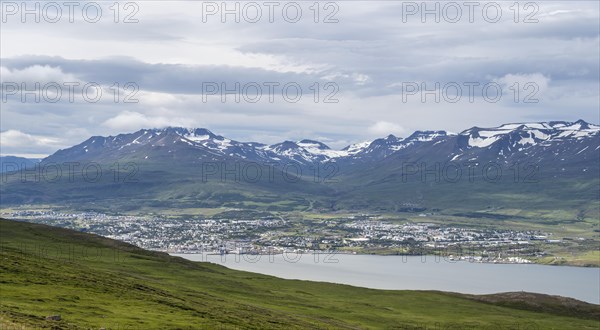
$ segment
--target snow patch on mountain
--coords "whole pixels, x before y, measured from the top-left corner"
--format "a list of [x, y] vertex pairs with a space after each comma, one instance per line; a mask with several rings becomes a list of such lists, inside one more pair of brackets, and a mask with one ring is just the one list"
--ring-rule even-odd
[[347, 152], [343, 150], [333, 150], [321, 142], [308, 140], [303, 140], [296, 143], [300, 148], [302, 148], [309, 153], [313, 155], [317, 155], [322, 156], [329, 159], [343, 157], [348, 156]]
[[468, 137], [468, 147], [483, 148], [488, 147], [501, 140], [511, 141], [511, 146], [515, 147], [518, 145], [530, 147], [542, 143], [552, 142], [558, 139], [573, 138], [578, 139], [587, 138], [599, 134], [600, 130], [600, 126], [587, 123], [581, 120], [573, 123], [563, 122], [508, 124], [502, 125], [496, 128], [482, 128], [474, 127], [459, 134]]
[[354, 155], [361, 152], [362, 151], [368, 147], [372, 142], [373, 141], [366, 141], [362, 142], [350, 145], [341, 150], [345, 151], [347, 155]]

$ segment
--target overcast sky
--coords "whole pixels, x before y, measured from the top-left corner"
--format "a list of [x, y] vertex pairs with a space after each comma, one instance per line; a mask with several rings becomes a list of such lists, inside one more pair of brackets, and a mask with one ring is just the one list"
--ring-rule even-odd
[[[235, 140], [269, 143], [306, 138], [317, 139], [335, 148], [391, 134], [404, 137], [416, 130], [434, 129], [458, 132], [473, 126], [497, 126], [503, 123], [559, 120], [599, 122], [600, 38], [599, 1], [549, 1], [521, 2], [518, 11], [511, 1], [481, 2], [470, 8], [462, 2], [427, 2], [428, 8], [419, 8], [421, 2], [378, 1], [351, 1], [321, 2], [318, 11], [312, 1], [278, 2], [272, 7], [262, 2], [238, 2], [240, 22], [236, 22], [234, 13], [221, 17], [223, 9], [235, 10], [235, 1], [222, 8], [221, 2], [155, 1], [121, 2], [118, 11], [113, 1], [92, 3], [82, 14], [83, 4], [73, 8], [73, 15], [58, 1], [63, 16], [57, 16], [56, 8], [40, 6], [40, 23], [32, 13], [22, 17], [21, 2], [2, 1], [0, 46], [2, 93], [0, 120], [1, 155], [44, 156], [80, 142], [93, 135], [113, 135], [145, 128], [172, 126], [203, 127]], [[40, 100], [13, 87], [35, 90], [35, 84], [48, 87], [39, 92]], [[234, 91], [238, 82], [240, 87], [239, 103], [232, 93], [221, 95], [222, 87]], [[423, 9], [434, 9], [437, 3], [440, 13], [421, 16]], [[95, 86], [102, 87], [102, 95], [94, 102]], [[102, 15], [97, 15], [95, 4], [101, 4]], [[422, 93], [423, 88], [434, 91], [439, 83], [438, 92]], [[263, 93], [259, 100], [256, 93], [258, 86]], [[298, 99], [296, 88], [303, 90]], [[496, 14], [500, 3], [501, 16]]]

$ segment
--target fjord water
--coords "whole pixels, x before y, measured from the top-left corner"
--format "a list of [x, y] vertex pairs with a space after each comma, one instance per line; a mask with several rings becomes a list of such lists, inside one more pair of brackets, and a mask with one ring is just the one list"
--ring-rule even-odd
[[484, 294], [517, 291], [524, 291], [569, 297], [600, 305], [600, 268], [591, 268], [526, 264], [497, 264], [475, 263], [467, 261], [454, 261], [432, 256], [387, 256], [339, 254], [301, 255], [291, 254], [286, 257], [282, 255], [244, 255], [172, 254], [194, 261], [206, 261], [218, 264], [234, 269], [276, 276], [282, 278], [329, 282], [379, 289], [404, 290], [435, 290], [474, 294]]

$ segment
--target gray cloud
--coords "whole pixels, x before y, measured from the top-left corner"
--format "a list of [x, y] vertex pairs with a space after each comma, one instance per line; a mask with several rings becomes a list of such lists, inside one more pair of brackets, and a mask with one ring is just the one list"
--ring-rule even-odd
[[[501, 22], [489, 23], [477, 16], [474, 24], [463, 20], [457, 23], [422, 23], [416, 16], [403, 23], [401, 2], [339, 2], [338, 24], [313, 23], [308, 4], [302, 3], [305, 15], [299, 23], [290, 24], [277, 17], [277, 23], [222, 23], [215, 15], [207, 24], [201, 21], [201, 4], [192, 2], [139, 2], [138, 24], [117, 24], [106, 18], [94, 25], [78, 19], [75, 23], [43, 24], [12, 22], [2, 25], [0, 63], [3, 82], [67, 81], [96, 82], [102, 86], [106, 97], [94, 104], [77, 97], [73, 102], [21, 102], [17, 95], [2, 103], [0, 129], [3, 137], [2, 154], [47, 153], [77, 143], [91, 135], [108, 135], [150, 126], [180, 125], [205, 127], [234, 139], [272, 143], [287, 139], [320, 138], [335, 147], [374, 138], [383, 133], [409, 134], [415, 129], [443, 129], [458, 131], [471, 126], [494, 126], [505, 122], [583, 119], [598, 123], [600, 67], [599, 4], [595, 2], [538, 2], [537, 24], [514, 23], [506, 2]], [[230, 94], [224, 104], [217, 95], [202, 100], [202, 84], [207, 82], [225, 83], [229, 87], [255, 82], [297, 82], [305, 93], [298, 103], [285, 102], [277, 88], [274, 103], [264, 97], [255, 104], [242, 98], [238, 104]], [[452, 82], [502, 83], [503, 99], [494, 103], [486, 102], [478, 91], [472, 103], [463, 95], [460, 102], [434, 101], [430, 98], [423, 102], [418, 94], [405, 101], [402, 97], [402, 83], [424, 83], [430, 88]], [[522, 84], [529, 78], [540, 85], [536, 103], [515, 102], [510, 92], [511, 79]], [[140, 103], [112, 102], [111, 86], [133, 81], [141, 89], [135, 94]], [[339, 103], [324, 103], [323, 98], [331, 91], [322, 89], [327, 81], [334, 81], [340, 89], [334, 97]], [[310, 87], [319, 82], [320, 91], [316, 103]]]

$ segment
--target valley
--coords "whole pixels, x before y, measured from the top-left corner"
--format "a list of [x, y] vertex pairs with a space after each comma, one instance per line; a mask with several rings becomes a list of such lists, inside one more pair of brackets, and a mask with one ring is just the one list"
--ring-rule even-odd
[[600, 2], [596, 1], [490, 1], [457, 3], [445, 1], [281, 1], [260, 3], [249, 1], [0, 1], [0, 330], [268, 330], [272, 329], [425, 330], [600, 330]]
[[[581, 121], [511, 124], [490, 128], [471, 128], [457, 134], [440, 131], [418, 131], [405, 138], [389, 136], [335, 151], [315, 140], [286, 141], [275, 145], [233, 141], [204, 129], [163, 128], [105, 137], [97, 136], [28, 165], [21, 161], [1, 160], [0, 219], [0, 235], [2, 298], [0, 305], [0, 324], [4, 327], [46, 327], [58, 329], [99, 328], [183, 328], [187, 326], [255, 329], [270, 328], [466, 328], [597, 329], [598, 307], [565, 297], [575, 297], [596, 303], [596, 296], [582, 287], [600, 264], [600, 161], [600, 126]], [[376, 290], [337, 284], [292, 280], [233, 270], [215, 264], [185, 260], [166, 253], [207, 261], [206, 256], [232, 260], [255, 260], [267, 258], [350, 259], [338, 268], [316, 270], [317, 263], [297, 270], [289, 263], [239, 269], [283, 276], [305, 272], [307, 279], [370, 287], [382, 277], [392, 284]], [[359, 263], [370, 258], [438, 260], [421, 268], [401, 264]], [[411, 286], [397, 286], [396, 274], [424, 280]], [[553, 275], [539, 283], [535, 267], [551, 267]], [[522, 290], [526, 277], [535, 292], [491, 293]], [[466, 282], [447, 281], [443, 274], [451, 274]], [[410, 290], [434, 288], [450, 292]], [[577, 288], [567, 285], [575, 275]], [[506, 277], [498, 276], [499, 269], [507, 269]], [[484, 281], [496, 278], [494, 287]], [[377, 274], [363, 273], [364, 267]]]

